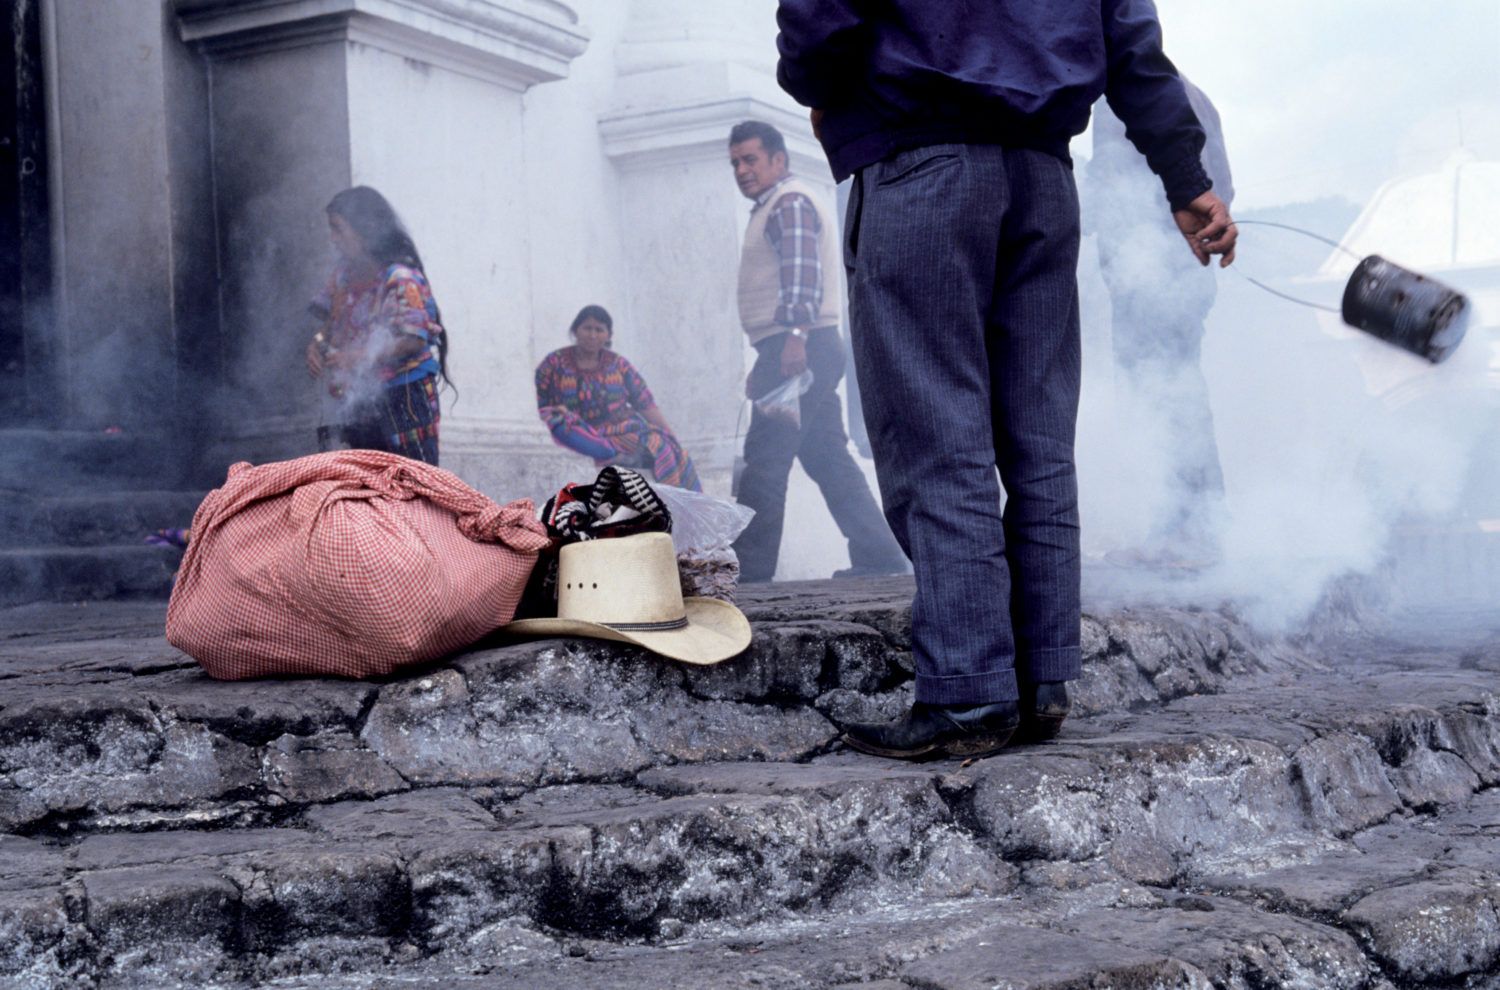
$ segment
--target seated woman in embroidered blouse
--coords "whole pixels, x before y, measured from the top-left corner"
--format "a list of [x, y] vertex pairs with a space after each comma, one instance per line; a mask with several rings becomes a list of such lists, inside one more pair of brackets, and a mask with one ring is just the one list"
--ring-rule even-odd
[[569, 328], [576, 344], [551, 352], [536, 369], [535, 380], [539, 413], [559, 445], [593, 458], [599, 468], [609, 464], [650, 468], [658, 482], [696, 491], [702, 491], [694, 464], [680, 445], [642, 377], [624, 357], [612, 351], [612, 317], [602, 306], [588, 305], [580, 311]]
[[307, 369], [315, 377], [327, 377], [329, 394], [340, 400], [341, 437], [350, 447], [381, 450], [437, 465], [440, 410], [438, 394], [439, 378], [451, 385], [446, 368], [447, 336], [416, 246], [385, 198], [371, 187], [359, 186], [337, 193], [326, 209], [331, 242], [340, 257], [325, 288], [309, 307], [321, 326], [306, 350]]

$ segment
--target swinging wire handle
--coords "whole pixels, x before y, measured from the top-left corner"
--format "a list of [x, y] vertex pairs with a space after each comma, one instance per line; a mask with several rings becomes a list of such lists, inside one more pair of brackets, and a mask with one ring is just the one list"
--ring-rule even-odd
[[1230, 226], [1252, 225], [1273, 227], [1299, 233], [1328, 245], [1360, 261], [1360, 256], [1350, 250], [1340, 243], [1310, 231], [1294, 226], [1277, 222], [1260, 220], [1231, 220]]
[[[1326, 244], [1359, 261], [1359, 256], [1341, 244], [1325, 237], [1298, 227], [1273, 221], [1253, 220], [1231, 221], [1230, 226], [1254, 225], [1278, 228], [1298, 233]], [[1342, 309], [1313, 302], [1293, 296], [1272, 287], [1244, 273], [1238, 269], [1234, 269], [1242, 278], [1266, 292], [1285, 300], [1311, 308], [1342, 315]]]

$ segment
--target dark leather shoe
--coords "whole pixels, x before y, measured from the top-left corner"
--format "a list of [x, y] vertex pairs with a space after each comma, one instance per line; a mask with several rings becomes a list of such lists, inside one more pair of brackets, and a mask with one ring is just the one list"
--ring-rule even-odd
[[859, 751], [886, 757], [909, 759], [940, 756], [965, 757], [986, 756], [1003, 749], [1020, 723], [1020, 710], [1016, 701], [1006, 701], [976, 706], [945, 707], [916, 702], [903, 718], [885, 724], [850, 724], [845, 727], [844, 741]]
[[1057, 736], [1064, 721], [1070, 710], [1070, 703], [1064, 681], [1020, 685], [1020, 726], [1017, 733], [1017, 741], [1036, 742], [1049, 740]]

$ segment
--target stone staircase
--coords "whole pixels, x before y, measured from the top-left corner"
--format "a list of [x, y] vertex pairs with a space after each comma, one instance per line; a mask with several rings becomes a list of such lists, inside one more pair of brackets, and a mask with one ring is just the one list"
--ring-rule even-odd
[[36, 429], [0, 429], [0, 606], [35, 601], [66, 601], [128, 596], [164, 596], [170, 591], [179, 551], [144, 545], [143, 536], [161, 527], [186, 526], [204, 493], [180, 490], [158, 436]]
[[909, 765], [864, 758], [839, 746], [835, 720], [895, 713], [910, 702], [908, 583], [889, 580], [778, 585], [744, 592], [756, 637], [746, 656], [716, 668], [685, 668], [620, 645], [578, 640], [491, 644], [390, 682], [210, 682], [161, 639], [159, 603], [7, 609], [0, 636], [0, 987], [864, 987], [885, 990], [1015, 988], [1387, 988], [1500, 986], [1500, 647], [1445, 654], [1372, 641], [1299, 648], [1259, 639], [1226, 614], [1164, 609], [1122, 611], [1085, 618], [1086, 671], [1062, 737], [983, 760]]

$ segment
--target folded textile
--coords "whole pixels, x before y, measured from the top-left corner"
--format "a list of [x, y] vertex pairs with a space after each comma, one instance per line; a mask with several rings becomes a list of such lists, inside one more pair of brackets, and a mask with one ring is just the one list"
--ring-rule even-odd
[[615, 537], [644, 532], [670, 532], [672, 528], [671, 511], [640, 473], [625, 467], [609, 466], [600, 471], [595, 481], [590, 485], [568, 484], [545, 504], [542, 515], [549, 535], [559, 544], [592, 539]]

